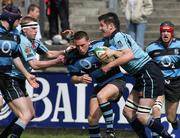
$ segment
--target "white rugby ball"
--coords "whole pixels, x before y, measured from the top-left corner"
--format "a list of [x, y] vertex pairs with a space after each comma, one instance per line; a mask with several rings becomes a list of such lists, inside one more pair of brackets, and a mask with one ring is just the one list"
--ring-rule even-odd
[[106, 49], [102, 47], [98, 47], [94, 49], [94, 53], [96, 57], [97, 57], [99, 61], [106, 64], [113, 61], [115, 58], [114, 56], [109, 57], [105, 59], [101, 59], [101, 55], [106, 51]]

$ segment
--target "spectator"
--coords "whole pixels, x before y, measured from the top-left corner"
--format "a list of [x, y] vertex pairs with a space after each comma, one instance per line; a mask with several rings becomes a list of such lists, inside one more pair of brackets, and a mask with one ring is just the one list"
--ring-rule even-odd
[[[59, 26], [59, 22], [58, 18], [60, 18], [61, 26], [61, 32], [63, 32], [68, 29], [70, 29], [69, 22], [69, 0], [45, 0], [45, 1], [47, 8], [46, 13], [48, 18], [49, 24], [49, 36], [51, 40], [58, 39], [62, 39], [59, 35], [60, 35]], [[67, 43], [67, 41], [61, 41], [60, 43], [65, 44], [63, 43]], [[55, 35], [56, 37], [54, 38], [53, 38]], [[57, 35], [58, 35], [57, 37], [56, 35]]]
[[3, 7], [9, 4], [13, 4], [13, 0], [2, 0], [2, 7]]
[[152, 0], [122, 0], [122, 5], [123, 11], [127, 20], [127, 24], [128, 32], [131, 36], [137, 43], [140, 47], [144, 49], [144, 38], [146, 27], [147, 21], [147, 17], [152, 13], [153, 9], [153, 5]]

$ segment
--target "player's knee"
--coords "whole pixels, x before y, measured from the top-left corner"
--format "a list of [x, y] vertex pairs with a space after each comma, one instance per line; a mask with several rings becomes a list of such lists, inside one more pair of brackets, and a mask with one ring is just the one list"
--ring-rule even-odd
[[123, 110], [123, 114], [126, 118], [127, 120], [131, 120], [133, 118], [136, 113], [138, 106], [139, 105], [130, 99], [129, 98], [126, 102], [125, 106]]
[[102, 93], [98, 93], [97, 96], [97, 100], [98, 98], [99, 103], [101, 103], [108, 100]]
[[148, 120], [148, 116], [150, 115], [147, 114], [137, 114], [137, 119], [142, 123], [140, 124], [146, 125]]
[[28, 111], [21, 113], [19, 116], [20, 119], [23, 120], [24, 123], [28, 123], [33, 117], [34, 119], [34, 116], [35, 114], [29, 110]]

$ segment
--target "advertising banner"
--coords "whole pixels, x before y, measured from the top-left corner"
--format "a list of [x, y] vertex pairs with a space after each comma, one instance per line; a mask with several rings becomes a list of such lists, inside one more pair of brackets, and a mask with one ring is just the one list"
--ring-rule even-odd
[[[89, 101], [91, 94], [93, 90], [93, 84], [85, 85], [87, 84], [76, 84], [74, 85], [71, 81], [69, 76], [65, 73], [49, 73], [42, 72], [44, 73], [34, 73], [37, 77], [40, 87], [36, 89], [32, 89], [32, 87], [27, 84], [26, 87], [29, 94], [32, 99], [35, 109], [36, 113], [36, 117], [29, 123], [29, 127], [37, 127], [42, 128], [40, 127], [63, 128], [75, 128], [86, 129], [88, 126], [88, 121], [87, 119], [89, 111]], [[123, 96], [117, 103], [113, 103], [113, 108], [115, 121], [114, 127], [117, 129], [131, 129], [122, 113], [123, 108], [125, 104], [125, 101], [133, 86], [134, 81], [133, 78], [127, 75], [126, 78], [126, 85], [127, 89], [124, 92]], [[0, 113], [0, 127], [6, 126], [11, 120], [13, 115], [11, 111], [8, 106], [4, 102], [4, 106]], [[163, 123], [168, 130], [174, 137], [180, 134], [180, 130], [173, 130], [171, 126], [167, 121], [164, 112], [163, 108], [162, 121]], [[103, 117], [100, 120], [100, 126], [105, 128], [104, 121]], [[180, 114], [180, 107], [178, 110], [178, 117]], [[148, 128], [147, 131], [150, 135]]]

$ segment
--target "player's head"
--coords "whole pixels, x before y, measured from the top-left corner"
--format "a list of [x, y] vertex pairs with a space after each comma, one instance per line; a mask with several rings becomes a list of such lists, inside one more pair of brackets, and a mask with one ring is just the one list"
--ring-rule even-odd
[[174, 35], [174, 27], [175, 27], [173, 23], [169, 21], [164, 21], [166, 22], [161, 23], [160, 28], [160, 33], [161, 39], [164, 43], [168, 43], [173, 39]]
[[38, 25], [37, 20], [35, 18], [28, 16], [24, 16], [26, 17], [22, 18], [21, 23], [21, 27], [22, 31], [24, 34], [25, 35], [29, 38], [31, 39], [35, 39], [37, 33], [37, 29]]
[[14, 28], [15, 26], [16, 28], [19, 23], [21, 18], [22, 17], [21, 12], [18, 7], [15, 6], [11, 4], [7, 4], [9, 5], [4, 6], [2, 10], [2, 13], [0, 15], [0, 20], [8, 22], [8, 23], [10, 27], [10, 29]]
[[83, 31], [79, 31], [75, 33], [74, 36], [73, 41], [74, 39], [74, 44], [81, 55], [85, 55], [87, 52], [90, 44], [90, 40], [88, 34], [85, 32]]
[[102, 15], [98, 17], [99, 23], [99, 28], [101, 32], [102, 30], [104, 37], [108, 37], [115, 31], [120, 31], [120, 22], [118, 17], [117, 14], [116, 14], [112, 12], [108, 12], [108, 13]]

